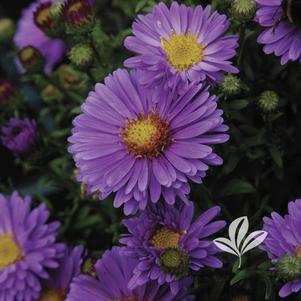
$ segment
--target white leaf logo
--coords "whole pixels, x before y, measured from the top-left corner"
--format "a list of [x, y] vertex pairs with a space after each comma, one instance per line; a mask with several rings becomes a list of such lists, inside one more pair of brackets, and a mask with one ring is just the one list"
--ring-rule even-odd
[[225, 238], [218, 238], [214, 240], [215, 245], [222, 250], [226, 252], [234, 255], [239, 257], [239, 264], [238, 268], [242, 267], [241, 266], [241, 259], [242, 255], [246, 253], [252, 249], [258, 247], [266, 238], [268, 233], [265, 231], [259, 230], [261, 231], [255, 231], [251, 233], [247, 236], [247, 234], [249, 227], [249, 222], [247, 216], [243, 216], [234, 220], [229, 227], [229, 238], [231, 239]]

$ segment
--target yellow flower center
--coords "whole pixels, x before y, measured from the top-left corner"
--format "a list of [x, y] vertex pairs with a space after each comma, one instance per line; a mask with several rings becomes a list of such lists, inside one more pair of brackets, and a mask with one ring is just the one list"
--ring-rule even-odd
[[29, 46], [29, 47], [24, 48], [20, 51], [19, 56], [21, 61], [24, 62], [25, 62], [32, 59], [36, 54], [36, 50], [32, 47]]
[[128, 152], [135, 154], [136, 157], [139, 158], [145, 157], [150, 158], [159, 156], [169, 145], [171, 142], [169, 125], [163, 120], [160, 117], [157, 113], [151, 112], [146, 117], [143, 113], [139, 114], [137, 119], [129, 120], [126, 125], [121, 136], [124, 142], [126, 143]]
[[296, 256], [300, 261], [301, 259], [301, 246], [296, 246], [295, 248], [296, 252]]
[[81, 2], [76, 2], [74, 3], [68, 7], [68, 12], [70, 13], [79, 11], [82, 7], [82, 6]]
[[0, 269], [3, 269], [17, 262], [22, 259], [22, 255], [21, 251], [20, 246], [16, 243], [11, 235], [2, 235], [4, 236], [0, 236]]
[[174, 231], [166, 228], [162, 228], [162, 229], [157, 230], [151, 240], [152, 246], [158, 249], [177, 248], [179, 243], [179, 240], [181, 236], [180, 233]]
[[64, 292], [57, 290], [48, 290], [44, 292], [43, 292], [39, 300], [40, 301], [64, 301], [66, 297], [66, 294]]
[[36, 24], [39, 26], [42, 26], [49, 21], [50, 17], [50, 11], [51, 3], [44, 3], [46, 4], [41, 4], [40, 6], [34, 15]]
[[194, 65], [198, 63], [202, 60], [204, 55], [203, 50], [207, 47], [198, 43], [198, 35], [194, 35], [194, 36], [189, 33], [185, 35], [185, 34], [178, 35], [173, 33], [168, 41], [161, 37], [161, 44], [168, 58], [168, 63], [172, 66], [178, 71], [186, 71], [190, 69]]

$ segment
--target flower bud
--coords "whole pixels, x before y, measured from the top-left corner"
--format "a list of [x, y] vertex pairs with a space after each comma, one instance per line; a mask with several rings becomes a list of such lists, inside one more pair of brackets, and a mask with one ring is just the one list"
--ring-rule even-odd
[[48, 103], [57, 102], [59, 102], [63, 100], [64, 96], [61, 92], [61, 91], [51, 84], [48, 84], [44, 90], [43, 90], [41, 95], [42, 95], [43, 100]]
[[0, 78], [0, 106], [7, 104], [11, 102], [15, 99], [17, 93], [16, 92], [16, 88], [12, 82], [8, 80], [1, 80]]
[[268, 113], [275, 111], [278, 108], [279, 104], [279, 96], [273, 91], [267, 90], [262, 93], [259, 98], [258, 103], [259, 106], [263, 112]]
[[226, 95], [229, 96], [237, 95], [241, 90], [242, 88], [242, 84], [240, 78], [236, 76], [231, 74], [227, 74], [224, 78], [220, 86], [221, 91]]
[[92, 48], [88, 45], [82, 44], [78, 44], [71, 48], [71, 49], [69, 53], [69, 58], [72, 63], [77, 67], [81, 68], [88, 67], [93, 61], [93, 52]]
[[239, 19], [248, 20], [252, 19], [253, 15], [254, 16], [256, 9], [256, 4], [255, 0], [233, 0], [232, 3], [230, 10], [231, 14], [235, 17]]
[[8, 42], [13, 36], [15, 32], [15, 25], [13, 21], [11, 19], [7, 18], [2, 18], [4, 19], [0, 19], [0, 42]]
[[87, 75], [79, 71], [74, 69], [72, 66], [64, 64], [59, 67], [57, 72], [58, 72], [59, 81], [64, 89], [81, 93], [86, 93], [89, 88], [89, 79]]
[[18, 54], [18, 57], [21, 64], [26, 71], [30, 73], [39, 72], [43, 70], [44, 64], [45, 62], [43, 57], [39, 50], [38, 50], [32, 46], [28, 46], [26, 47], [21, 49]]
[[276, 265], [277, 273], [280, 278], [285, 280], [289, 280], [289, 281], [301, 278], [301, 260], [296, 256], [290, 254], [286, 254], [281, 258], [277, 261]]

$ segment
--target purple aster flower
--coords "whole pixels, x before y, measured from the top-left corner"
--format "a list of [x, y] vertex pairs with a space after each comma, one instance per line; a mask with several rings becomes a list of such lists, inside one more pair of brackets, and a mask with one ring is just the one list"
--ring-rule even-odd
[[98, 279], [95, 279], [89, 276], [82, 275], [74, 279], [73, 283], [71, 285], [71, 289], [66, 301], [81, 301], [85, 300], [92, 301], [106, 301], [110, 300], [123, 301], [189, 301], [194, 299], [194, 297], [187, 294], [186, 290], [191, 283], [191, 278], [187, 278], [182, 281], [180, 289], [176, 296], [172, 295], [167, 286], [159, 286], [155, 281], [151, 281], [135, 289], [128, 288], [128, 283], [132, 275], [132, 272], [137, 263], [135, 259], [124, 257], [121, 252], [122, 248], [115, 247], [110, 251], [106, 251], [101, 259], [95, 264], [95, 269]]
[[84, 249], [82, 246], [78, 246], [71, 249], [66, 248], [65, 253], [63, 258], [58, 261], [59, 265], [57, 269], [51, 271], [49, 279], [47, 279], [42, 291], [39, 301], [47, 301], [51, 300], [56, 301], [65, 301], [66, 297], [69, 292], [71, 283], [74, 278], [80, 275], [81, 271], [82, 260]]
[[220, 220], [212, 222], [212, 220], [220, 211], [220, 207], [214, 207], [205, 212], [193, 222], [194, 208], [192, 204], [186, 205], [182, 203], [178, 206], [171, 206], [165, 203], [151, 204], [147, 209], [141, 212], [140, 216], [124, 220], [123, 224], [127, 227], [129, 234], [123, 236], [120, 242], [126, 245], [123, 252], [125, 255], [139, 259], [134, 269], [134, 274], [129, 283], [129, 288], [135, 288], [151, 280], [155, 280], [160, 284], [166, 283], [170, 285], [172, 293], [176, 294], [180, 288], [179, 280], [188, 274], [189, 270], [197, 271], [204, 267], [221, 268], [223, 263], [214, 256], [219, 251], [212, 241], [205, 239], [207, 237], [217, 232], [225, 226], [225, 222]]
[[[46, 74], [50, 74], [55, 64], [59, 62], [63, 57], [67, 49], [65, 45], [61, 40], [57, 39], [51, 38], [45, 35], [35, 23], [34, 18], [34, 14], [40, 5], [44, 3], [54, 3], [59, 0], [40, 0], [35, 2], [22, 12], [22, 16], [18, 24], [16, 34], [14, 38], [14, 42], [20, 49], [28, 46], [32, 46], [38, 50], [43, 56], [45, 60], [45, 65], [44, 70]], [[20, 63], [18, 58], [16, 62], [20, 71], [24, 73], [24, 70]]]
[[[224, 36], [230, 24], [225, 15], [221, 15], [217, 12], [211, 13], [211, 6], [208, 6], [204, 9], [199, 5], [194, 8], [188, 7], [183, 4], [180, 5], [174, 1], [169, 9], [163, 2], [156, 5], [151, 13], [145, 16], [139, 15], [138, 20], [134, 22], [133, 27], [134, 36], [128, 37], [125, 41], [125, 47], [139, 55], [125, 61], [125, 66], [144, 70], [142, 81], [145, 85], [152, 87], [157, 85], [163, 82], [167, 86], [173, 86], [174, 82], [180, 79], [184, 84], [188, 82], [201, 82], [207, 79], [214, 82], [222, 80], [222, 71], [233, 73], [237, 73], [239, 70], [233, 67], [229, 59], [236, 55], [236, 50], [238, 37], [232, 35]], [[183, 87], [179, 86], [180, 91]]]
[[34, 146], [36, 145], [38, 136], [37, 127], [35, 120], [30, 120], [26, 118], [23, 120], [15, 118], [11, 118], [7, 126], [8, 127], [2, 127], [2, 135], [1, 139], [4, 146], [5, 146], [15, 154], [20, 155], [24, 155], [31, 151]]
[[261, 248], [269, 253], [268, 255], [271, 261], [275, 263], [277, 273], [280, 277], [287, 282], [281, 289], [278, 294], [282, 297], [286, 297], [293, 293], [301, 290], [301, 199], [288, 203], [288, 215], [282, 216], [275, 212], [272, 213], [271, 218], [265, 217], [264, 220], [264, 225], [263, 229], [268, 232], [268, 235], [263, 246]]
[[227, 130], [227, 126], [223, 125], [222, 110], [217, 110], [217, 97], [209, 95], [208, 88], [201, 85], [192, 84], [179, 96], [173, 91], [161, 91], [160, 96], [163, 101], [156, 100], [157, 92], [143, 89], [138, 80], [140, 73], [135, 72], [129, 73], [125, 70], [118, 70], [105, 79], [105, 84], [96, 84], [95, 92], [91, 92], [82, 107], [83, 113], [73, 121], [74, 127], [69, 142], [74, 143], [68, 150], [73, 154], [76, 164], [80, 171], [78, 179], [88, 185], [90, 193], [99, 192], [99, 199], [105, 199], [111, 192], [116, 192], [114, 207], [120, 207], [123, 203], [125, 214], [135, 213], [139, 209], [145, 209], [148, 201], [156, 203], [162, 195], [167, 203], [174, 204], [176, 196], [188, 203], [187, 195], [190, 191], [188, 179], [201, 184], [209, 165], [222, 165], [222, 159], [216, 155], [208, 144], [222, 143], [228, 140], [228, 135], [221, 133]]
[[31, 201], [30, 197], [21, 198], [15, 191], [9, 199], [0, 194], [0, 300], [3, 301], [17, 300], [28, 301], [34, 300], [39, 296], [41, 288], [41, 279], [45, 279], [49, 276], [46, 269], [58, 268], [58, 260], [62, 256], [66, 245], [55, 243], [56, 233], [59, 226], [59, 222], [46, 223], [50, 215], [44, 204], [41, 205], [35, 209], [31, 210]]
[[298, 59], [301, 63], [301, 25], [299, 15], [296, 20], [295, 14], [295, 10], [300, 9], [298, 8], [290, 9], [290, 5], [288, 0], [256, 0], [257, 4], [257, 11], [255, 20], [266, 29], [258, 36], [258, 43], [265, 45], [263, 49], [266, 54], [274, 53], [277, 56], [281, 56], [281, 64], [285, 64], [290, 60], [294, 61]]

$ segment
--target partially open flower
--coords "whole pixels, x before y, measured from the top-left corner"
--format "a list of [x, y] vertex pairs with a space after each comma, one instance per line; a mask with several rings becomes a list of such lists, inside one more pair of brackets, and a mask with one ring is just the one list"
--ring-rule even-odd
[[8, 80], [3, 79], [1, 80], [0, 78], [0, 105], [6, 104], [9, 103], [15, 98], [16, 94], [16, 88], [12, 82]]
[[89, 80], [87, 75], [82, 72], [79, 71], [74, 69], [73, 67], [69, 65], [63, 64], [58, 69], [58, 76], [60, 83], [64, 89], [81, 93], [86, 93], [89, 88], [88, 81]]
[[7, 126], [2, 128], [2, 135], [1, 139], [4, 146], [5, 146], [15, 154], [18, 155], [25, 155], [29, 153], [35, 146], [37, 144], [38, 136], [37, 124], [34, 120], [24, 119], [25, 120], [15, 118], [11, 118]]
[[93, 15], [92, 8], [88, 0], [67, 0], [64, 4], [62, 8], [62, 17], [67, 27], [67, 33], [73, 33], [78, 34], [80, 29], [80, 33], [86, 32], [92, 29], [93, 21]]
[[44, 2], [39, 5], [34, 13], [34, 21], [37, 27], [48, 36], [53, 38], [54, 37], [59, 37], [62, 32], [62, 26], [60, 26], [60, 23], [57, 17], [56, 19], [51, 12], [52, 4], [50, 1], [48, 2]]
[[54, 102], [59, 102], [63, 100], [64, 96], [60, 90], [53, 85], [51, 84], [50, 84], [46, 86], [44, 90], [43, 90], [41, 95], [44, 101], [49, 103]]
[[32, 46], [28, 46], [21, 49], [18, 54], [18, 57], [21, 64], [26, 71], [30, 73], [34, 72], [38, 72], [42, 70], [44, 65], [44, 59], [42, 55], [39, 51], [39, 50], [35, 48]]

